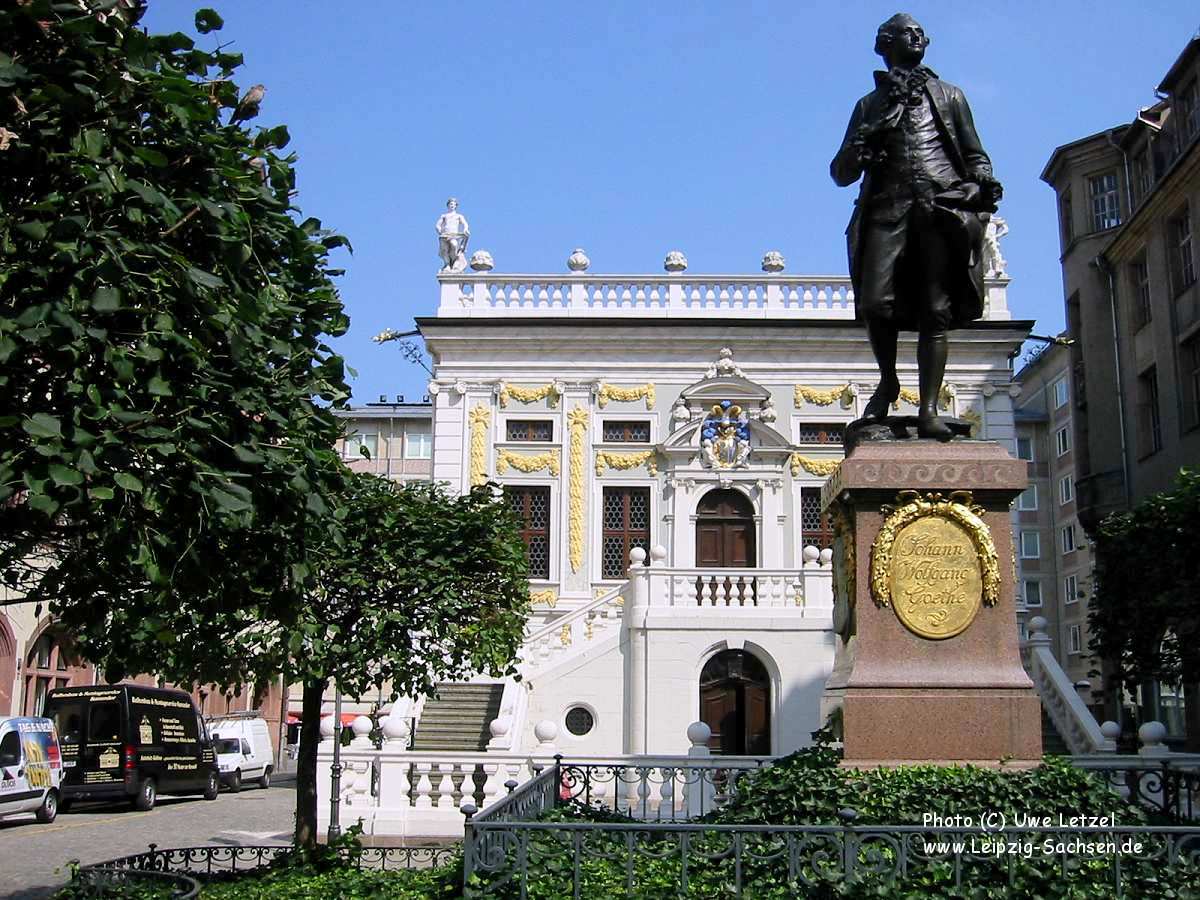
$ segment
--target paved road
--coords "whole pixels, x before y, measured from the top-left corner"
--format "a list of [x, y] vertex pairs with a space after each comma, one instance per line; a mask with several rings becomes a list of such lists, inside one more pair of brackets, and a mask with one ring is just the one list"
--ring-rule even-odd
[[268, 844], [289, 842], [294, 819], [295, 790], [293, 784], [276, 782], [267, 791], [249, 787], [234, 795], [223, 791], [216, 801], [207, 802], [199, 798], [162, 796], [154, 809], [146, 813], [114, 805], [78, 804], [50, 825], [37, 824], [32, 814], [0, 820], [0, 897], [28, 900], [47, 897], [70, 877], [65, 863], [73, 858], [88, 864], [144, 851], [151, 841], [164, 848], [212, 844]]

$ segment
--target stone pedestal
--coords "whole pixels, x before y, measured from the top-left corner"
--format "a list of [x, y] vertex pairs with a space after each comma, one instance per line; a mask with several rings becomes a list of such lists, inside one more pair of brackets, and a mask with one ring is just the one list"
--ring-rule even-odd
[[[823, 505], [833, 514], [838, 537], [834, 553], [838, 596], [835, 624], [840, 636], [838, 656], [824, 696], [826, 711], [841, 707], [846, 764], [859, 766], [917, 762], [1034, 763], [1041, 758], [1041, 709], [1036, 693], [1020, 662], [1015, 607], [1015, 580], [1010, 503], [1027, 486], [1026, 465], [995, 442], [910, 440], [862, 443], [852, 451], [824, 488]], [[871, 586], [872, 548], [888, 516], [881, 506], [896, 504], [901, 491], [916, 491], [923, 500], [967, 490], [994, 543], [999, 577], [993, 581], [995, 605], [984, 602], [971, 623], [957, 635], [936, 640], [920, 636], [900, 621], [895, 605], [879, 606]]]

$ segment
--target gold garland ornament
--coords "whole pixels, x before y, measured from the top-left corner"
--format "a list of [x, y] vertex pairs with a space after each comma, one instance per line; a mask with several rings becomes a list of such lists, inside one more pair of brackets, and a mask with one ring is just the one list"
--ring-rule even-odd
[[497, 449], [496, 470], [497, 474], [502, 474], [507, 471], [509, 466], [522, 472], [527, 473], [548, 469], [551, 476], [557, 477], [560, 473], [560, 461], [558, 451], [552, 450], [537, 454], [520, 454], [507, 449]]
[[645, 464], [649, 475], [654, 476], [658, 474], [655, 449], [632, 453], [619, 453], [608, 451], [598, 451], [596, 455], [595, 470], [597, 476], [601, 476], [608, 467], [619, 470], [627, 470]]
[[557, 602], [557, 593], [555, 589], [551, 588], [540, 591], [530, 591], [530, 601], [532, 605], [544, 605], [554, 609]]
[[484, 484], [487, 480], [487, 438], [491, 415], [490, 409], [485, 404], [478, 404], [469, 411], [470, 435], [470, 485], [473, 487]]
[[549, 398], [549, 406], [554, 409], [557, 405], [559, 397], [554, 381], [537, 387], [524, 388], [501, 381], [499, 385], [499, 401], [502, 408], [507, 407], [510, 399], [526, 404], [532, 403]]
[[570, 623], [565, 623], [562, 627], [559, 635], [561, 646], [565, 647], [570, 645], [572, 642], [572, 627]]
[[654, 383], [649, 383], [629, 388], [623, 388], [602, 382], [597, 393], [598, 404], [602, 408], [606, 407], [610, 400], [615, 400], [621, 402], [631, 402], [644, 398], [647, 411], [653, 409], [656, 401]]
[[871, 591], [877, 607], [892, 606], [903, 625], [919, 637], [935, 640], [950, 638], [967, 629], [983, 605], [994, 606], [999, 599], [1000, 579], [997, 554], [990, 530], [982, 518], [984, 508], [975, 504], [969, 491], [955, 491], [945, 498], [939, 492], [921, 496], [916, 490], [899, 493], [896, 506], [885, 505], [881, 511], [887, 516], [873, 544], [870, 563]]
[[982, 415], [973, 407], [963, 412], [961, 417], [970, 423], [971, 427], [970, 433], [970, 437], [976, 437], [980, 435], [982, 423]]
[[797, 384], [794, 389], [794, 405], [798, 408], [808, 403], [820, 406], [828, 406], [839, 400], [842, 408], [849, 408], [853, 401], [849, 383], [839, 387], [823, 390]]
[[[900, 399], [916, 407], [920, 402], [919, 392], [911, 388], [903, 388], [902, 386], [897, 400], [893, 402], [893, 409], [899, 409]], [[953, 396], [950, 392], [947, 386], [943, 385], [939, 393], [938, 400], [938, 406], [942, 411], [949, 409]]]
[[835, 609], [835, 630], [846, 638], [854, 633], [854, 614], [856, 606], [857, 570], [855, 534], [847, 512], [840, 502], [832, 504], [831, 515], [834, 539], [834, 556], [833, 560], [835, 591], [840, 587], [844, 592], [844, 597], [838, 599], [844, 603], [844, 620], [838, 623], [839, 610]]
[[797, 477], [802, 469], [814, 475], [825, 477], [832, 475], [837, 469], [840, 464], [841, 460], [819, 459], [804, 456], [798, 453], [793, 453], [790, 458], [790, 469], [793, 477]]
[[572, 572], [577, 572], [582, 564], [585, 528], [585, 448], [589, 415], [588, 410], [580, 405], [571, 410], [567, 417], [570, 439], [569, 460], [570, 464], [569, 485], [568, 541], [569, 557]]

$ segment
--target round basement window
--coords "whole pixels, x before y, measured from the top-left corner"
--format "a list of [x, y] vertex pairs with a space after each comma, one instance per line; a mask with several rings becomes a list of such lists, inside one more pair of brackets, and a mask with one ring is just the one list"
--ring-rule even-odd
[[575, 706], [568, 711], [565, 718], [565, 724], [568, 731], [574, 736], [583, 736], [589, 733], [594, 727], [594, 717], [590, 710], [582, 706]]

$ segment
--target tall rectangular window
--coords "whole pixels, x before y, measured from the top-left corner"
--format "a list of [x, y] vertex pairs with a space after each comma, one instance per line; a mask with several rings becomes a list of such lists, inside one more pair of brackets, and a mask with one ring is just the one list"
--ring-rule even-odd
[[1171, 278], [1173, 291], [1177, 294], [1191, 286], [1196, 280], [1190, 212], [1186, 204], [1183, 209], [1168, 222], [1169, 258]]
[[1079, 598], [1077, 578], [1075, 575], [1067, 575], [1064, 580], [1064, 604], [1073, 604], [1078, 602]]
[[362, 458], [365, 451], [373, 460], [378, 454], [378, 433], [355, 433], [347, 436], [345, 440], [344, 458], [351, 460]]
[[506, 425], [507, 441], [549, 442], [553, 440], [553, 423], [549, 420], [509, 420]]
[[1030, 461], [1034, 461], [1033, 444], [1032, 439], [1028, 437], [1018, 437], [1016, 441], [1017, 455], [1019, 459]]
[[1065, 504], [1070, 502], [1074, 499], [1073, 486], [1073, 477], [1068, 474], [1060, 479], [1059, 485], [1060, 489], [1060, 503]]
[[1036, 531], [1021, 531], [1021, 557], [1024, 559], [1040, 559], [1040, 534]]
[[1072, 199], [1069, 191], [1061, 195], [1059, 203], [1060, 225], [1060, 234], [1062, 245], [1064, 249], [1073, 241], [1074, 235], [1072, 203]]
[[829, 513], [822, 514], [820, 500], [820, 488], [801, 488], [801, 514], [802, 546], [815, 546], [821, 549], [831, 548], [833, 544], [833, 529]]
[[1075, 624], [1069, 626], [1068, 643], [1068, 654], [1075, 655], [1082, 652], [1082, 642], [1081, 625]]
[[1053, 386], [1055, 408], [1059, 408], [1065, 406], [1069, 399], [1068, 382], [1065, 376], [1056, 381]]
[[1041, 607], [1043, 604], [1041, 586], [1041, 582], [1033, 579], [1026, 579], [1023, 583], [1023, 593], [1026, 607]]
[[1018, 496], [1018, 509], [1024, 511], [1032, 511], [1038, 508], [1037, 488], [1036, 484], [1032, 484]]
[[1114, 172], [1088, 177], [1088, 190], [1092, 220], [1092, 231], [1100, 231], [1116, 227], [1121, 223], [1117, 174]]
[[1148, 147], [1144, 147], [1135, 154], [1132, 161], [1133, 201], [1135, 207], [1149, 194], [1153, 180], [1153, 171]]
[[1184, 427], [1189, 428], [1200, 425], [1200, 335], [1193, 337], [1181, 346], [1182, 391], [1184, 408], [1183, 413]]
[[1056, 447], [1058, 456], [1062, 456], [1070, 450], [1070, 437], [1069, 426], [1064, 426], [1056, 431]]
[[520, 536], [526, 547], [529, 566], [529, 578], [549, 579], [550, 515], [550, 486], [533, 486], [505, 485], [503, 491], [520, 524]]
[[1186, 145], [1200, 130], [1200, 98], [1198, 98], [1198, 80], [1194, 78], [1177, 93], [1175, 99], [1175, 108], [1172, 112], [1172, 118], [1176, 123], [1181, 151]]
[[1152, 317], [1150, 283], [1148, 266], [1146, 257], [1144, 253], [1130, 265], [1129, 271], [1133, 305], [1133, 325], [1135, 329], [1139, 329], [1151, 321]]
[[650, 493], [648, 487], [605, 487], [603, 491], [602, 574], [603, 579], [624, 579], [630, 563], [629, 554], [633, 547], [640, 547], [648, 553], [650, 546]]
[[1061, 534], [1062, 552], [1067, 553], [1072, 552], [1076, 549], [1074, 528], [1073, 524], [1068, 524], [1061, 529]]
[[1138, 377], [1138, 411], [1139, 455], [1144, 457], [1162, 449], [1162, 435], [1156, 367], [1152, 366]]

